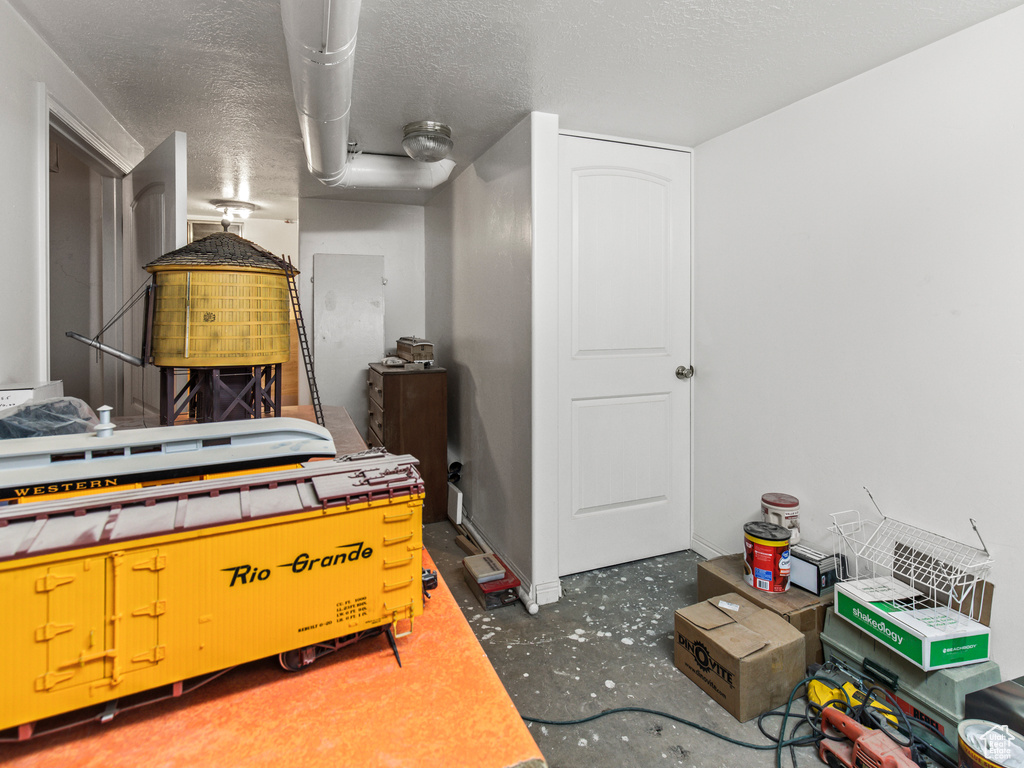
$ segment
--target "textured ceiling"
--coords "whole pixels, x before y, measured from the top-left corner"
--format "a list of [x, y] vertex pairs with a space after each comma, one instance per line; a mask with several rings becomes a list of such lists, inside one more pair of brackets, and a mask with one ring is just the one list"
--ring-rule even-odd
[[[691, 146], [1023, 3], [1018, 0], [563, 0], [363, 0], [355, 65], [351, 136], [366, 153], [400, 154], [401, 127], [412, 120], [429, 119], [450, 123], [455, 141], [453, 157], [461, 166], [473, 160], [531, 110], [557, 113], [562, 128]], [[306, 172], [290, 86], [278, 0], [9, 0], [20, 13], [148, 151], [176, 129], [188, 133], [189, 215], [214, 215], [209, 199], [237, 196], [259, 204], [261, 218], [296, 218], [298, 196], [423, 202], [423, 195], [342, 191], [322, 186]]]

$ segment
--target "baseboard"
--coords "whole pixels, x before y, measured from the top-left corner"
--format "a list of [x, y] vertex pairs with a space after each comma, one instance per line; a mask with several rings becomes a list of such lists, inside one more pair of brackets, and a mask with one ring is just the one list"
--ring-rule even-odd
[[560, 581], [556, 580], [557, 581], [540, 583], [533, 586], [533, 595], [535, 600], [538, 605], [545, 605], [557, 602], [562, 595]]
[[691, 549], [706, 559], [710, 559], [731, 553], [726, 553], [710, 542], [694, 534], [691, 538]]

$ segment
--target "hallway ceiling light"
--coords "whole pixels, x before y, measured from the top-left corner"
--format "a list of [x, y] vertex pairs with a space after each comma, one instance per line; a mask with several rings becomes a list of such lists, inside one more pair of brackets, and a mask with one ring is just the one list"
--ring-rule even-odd
[[445, 158], [451, 151], [453, 147], [450, 127], [442, 123], [426, 120], [407, 124], [404, 128], [403, 148], [409, 157], [417, 161], [429, 163], [437, 162]]
[[257, 209], [257, 205], [247, 202], [232, 200], [211, 200], [211, 205], [221, 212], [223, 218], [229, 220], [236, 218], [247, 219], [251, 213]]

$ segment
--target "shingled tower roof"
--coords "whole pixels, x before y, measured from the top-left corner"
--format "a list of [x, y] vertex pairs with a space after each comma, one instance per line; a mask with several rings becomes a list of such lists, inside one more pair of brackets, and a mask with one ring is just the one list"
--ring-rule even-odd
[[286, 273], [298, 274], [298, 270], [286, 261], [254, 243], [232, 233], [224, 232], [209, 235], [178, 249], [162, 255], [145, 266], [147, 270], [158, 267], [185, 266], [222, 266], [230, 268], [271, 270], [282, 271]]

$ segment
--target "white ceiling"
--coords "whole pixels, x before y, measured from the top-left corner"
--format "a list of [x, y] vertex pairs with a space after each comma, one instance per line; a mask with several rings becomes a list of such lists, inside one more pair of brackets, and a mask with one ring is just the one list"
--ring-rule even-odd
[[[451, 124], [455, 146], [452, 158], [464, 167], [532, 110], [558, 113], [563, 128], [686, 146], [699, 143], [1020, 4], [1023, 0], [524, 0], [363, 0], [355, 65], [351, 136], [366, 153], [400, 154], [401, 126], [414, 120], [431, 119]], [[9, 0], [20, 13], [148, 151], [176, 129], [188, 133], [189, 215], [215, 215], [209, 199], [238, 196], [260, 205], [259, 217], [296, 218], [298, 196], [423, 202], [418, 194], [357, 193], [325, 188], [306, 171], [291, 92], [278, 0]]]

